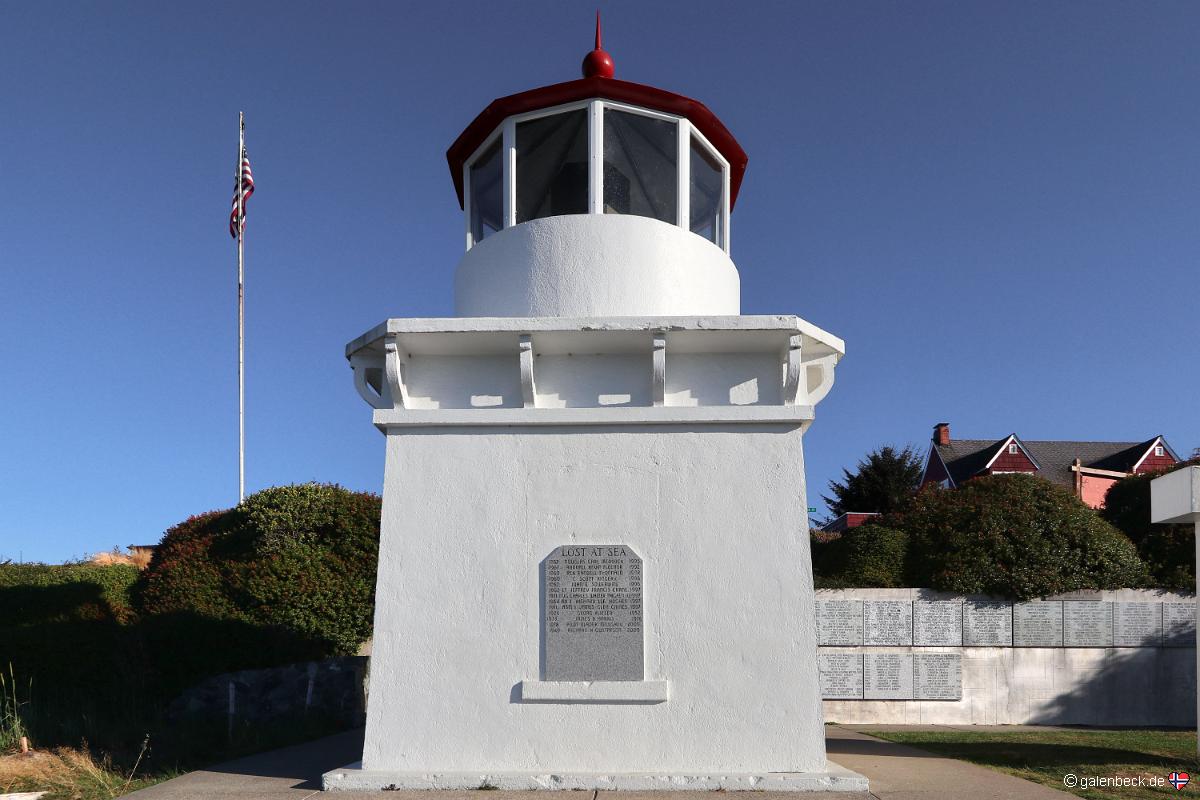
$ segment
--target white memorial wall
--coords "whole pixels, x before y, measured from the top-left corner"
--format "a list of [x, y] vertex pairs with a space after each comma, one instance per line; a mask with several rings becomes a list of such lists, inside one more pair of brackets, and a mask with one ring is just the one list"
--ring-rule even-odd
[[1196, 602], [1194, 596], [1153, 590], [1081, 591], [1024, 603], [948, 594], [924, 589], [847, 589], [817, 591], [818, 661], [826, 722], [850, 723], [951, 724], [1069, 724], [1193, 726], [1196, 721]]

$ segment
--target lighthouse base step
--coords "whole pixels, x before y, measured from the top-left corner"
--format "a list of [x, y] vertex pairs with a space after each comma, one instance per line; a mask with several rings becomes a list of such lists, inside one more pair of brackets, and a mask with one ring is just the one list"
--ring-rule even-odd
[[868, 778], [828, 760], [822, 771], [774, 773], [702, 773], [686, 774], [666, 772], [612, 773], [498, 772], [408, 772], [384, 770], [363, 770], [360, 761], [322, 775], [322, 788], [327, 791], [437, 790], [493, 789], [522, 791], [535, 790], [557, 790], [678, 791], [682, 790], [719, 791], [868, 792]]

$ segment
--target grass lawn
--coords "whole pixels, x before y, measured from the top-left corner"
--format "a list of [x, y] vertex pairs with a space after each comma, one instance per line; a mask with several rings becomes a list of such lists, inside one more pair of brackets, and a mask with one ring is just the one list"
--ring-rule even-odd
[[[927, 731], [863, 731], [875, 737], [920, 748], [940, 755], [964, 760], [1093, 800], [1125, 800], [1189, 795], [1200, 791], [1200, 764], [1197, 760], [1197, 740], [1195, 731], [1163, 730], [1080, 729], [1024, 730], [1010, 732], [947, 730]], [[1072, 788], [1064, 785], [1064, 777], [1071, 774], [1081, 779], [1097, 777], [1144, 777], [1148, 779], [1166, 778], [1172, 771], [1189, 772], [1193, 782], [1179, 792], [1168, 784], [1161, 788], [1125, 787]]]

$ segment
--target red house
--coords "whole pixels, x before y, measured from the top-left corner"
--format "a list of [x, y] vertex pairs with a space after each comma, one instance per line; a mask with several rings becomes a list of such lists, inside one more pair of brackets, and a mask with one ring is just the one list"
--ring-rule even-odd
[[981, 475], [1020, 472], [1034, 474], [1069, 488], [1088, 505], [1094, 508], [1102, 507], [1107, 489], [1117, 480], [1132, 474], [1157, 472], [1181, 461], [1161, 435], [1143, 442], [1048, 441], [1022, 440], [1014, 433], [1000, 440], [951, 440], [949, 423], [939, 423], [934, 427], [933, 438], [921, 486], [932, 483], [952, 488]]
[[874, 517], [880, 515], [876, 512], [847, 512], [822, 526], [819, 530], [829, 533], [841, 533], [845, 531], [862, 525]]

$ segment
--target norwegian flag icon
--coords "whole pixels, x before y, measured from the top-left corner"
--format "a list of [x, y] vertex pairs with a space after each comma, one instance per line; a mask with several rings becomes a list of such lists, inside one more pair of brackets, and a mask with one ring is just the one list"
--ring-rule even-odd
[[1188, 773], [1184, 772], [1173, 772], [1168, 776], [1168, 781], [1176, 790], [1180, 790], [1188, 784], [1190, 777]]

